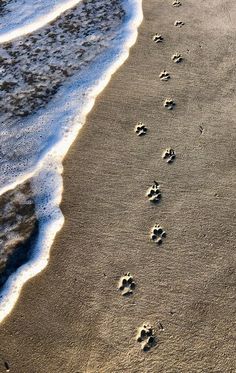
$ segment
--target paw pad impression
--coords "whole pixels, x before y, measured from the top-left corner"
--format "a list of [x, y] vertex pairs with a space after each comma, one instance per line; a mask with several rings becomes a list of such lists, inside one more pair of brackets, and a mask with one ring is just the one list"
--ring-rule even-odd
[[136, 284], [135, 283], [132, 275], [128, 272], [128, 273], [121, 277], [119, 283], [118, 288], [121, 292], [123, 296], [131, 295], [132, 294], [134, 289], [135, 289]]
[[175, 151], [171, 148], [167, 148], [164, 152], [162, 156], [162, 158], [166, 160], [167, 163], [171, 163], [175, 160], [176, 156], [176, 155]]
[[146, 134], [147, 133], [147, 129], [145, 125], [142, 122], [138, 122], [135, 128], [135, 132], [136, 132], [138, 136], [142, 136]]
[[174, 26], [178, 27], [182, 27], [184, 24], [184, 22], [177, 20], [176, 20], [174, 24]]
[[170, 74], [166, 71], [165, 70], [161, 72], [159, 76], [160, 80], [164, 81], [168, 81], [170, 78]]
[[143, 324], [143, 326], [139, 328], [137, 336], [137, 342], [141, 343], [141, 347], [144, 352], [149, 351], [156, 343], [156, 339], [153, 328], [148, 324]]
[[166, 99], [164, 102], [164, 107], [168, 109], [168, 110], [172, 110], [175, 106], [176, 105], [175, 102], [171, 99]]
[[158, 43], [163, 42], [164, 38], [163, 39], [162, 35], [160, 35], [156, 33], [156, 34], [153, 35], [152, 40], [156, 43]]
[[172, 60], [176, 63], [180, 63], [183, 59], [181, 55], [182, 54], [176, 53], [172, 56]]
[[161, 197], [160, 185], [155, 181], [154, 181], [153, 185], [148, 189], [147, 194], [146, 194], [149, 199], [149, 201], [153, 202], [154, 203], [158, 203], [160, 201]]
[[152, 229], [151, 234], [151, 240], [153, 241], [159, 245], [161, 245], [163, 241], [163, 237], [164, 238], [166, 237], [166, 233], [160, 225], [157, 224], [156, 223]]
[[178, 0], [174, 0], [172, 4], [174, 7], [178, 7], [182, 5], [180, 1]]

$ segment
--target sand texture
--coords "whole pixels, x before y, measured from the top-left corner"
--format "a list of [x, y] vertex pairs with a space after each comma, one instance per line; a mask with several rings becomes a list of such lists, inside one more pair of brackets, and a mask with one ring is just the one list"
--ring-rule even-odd
[[0, 326], [1, 349], [0, 372], [6, 372], [8, 364], [11, 373], [124, 373], [236, 373], [235, 348], [235, 210], [235, 124], [236, 120], [235, 67], [236, 3], [232, 0], [181, 0], [182, 6], [172, 6], [172, 0], [143, 0], [144, 21], [139, 31], [139, 37], [128, 59], [99, 98], [64, 163], [64, 192], [62, 210], [65, 216], [65, 225], [57, 237], [52, 249], [50, 262], [46, 270], [25, 285], [20, 298], [12, 313]]

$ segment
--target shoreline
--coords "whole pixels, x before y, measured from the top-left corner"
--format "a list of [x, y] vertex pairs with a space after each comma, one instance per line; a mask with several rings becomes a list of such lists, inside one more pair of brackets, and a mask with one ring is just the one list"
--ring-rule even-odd
[[[232, 152], [235, 138], [228, 136], [234, 129], [233, 79], [232, 62], [234, 53], [230, 46], [233, 36], [224, 24], [226, 13], [219, 1], [210, 13], [205, 2], [186, 1], [177, 9], [169, 3], [143, 0], [144, 21], [140, 28], [137, 42], [131, 51], [129, 58], [113, 77], [106, 89], [100, 94], [93, 109], [64, 162], [64, 193], [61, 207], [66, 222], [54, 242], [48, 267], [24, 286], [21, 296], [10, 316], [0, 326], [0, 334], [3, 341], [2, 356], [8, 363], [12, 372], [44, 372], [45, 368], [51, 372], [92, 372], [113, 373], [126, 371], [130, 373], [159, 371], [164, 372], [233, 372], [235, 367], [233, 331], [235, 282], [233, 237], [235, 213], [232, 204], [235, 193], [234, 159]], [[158, 344], [146, 353], [142, 352], [136, 340], [138, 329], [145, 322], [154, 326]], [[127, 272], [131, 272], [137, 285], [131, 297], [122, 297], [117, 288], [120, 277]], [[145, 194], [155, 179], [160, 185], [162, 199], [158, 205], [151, 205]], [[150, 239], [150, 231], [155, 223], [160, 224], [168, 234], [159, 248]], [[176, 151], [176, 159], [171, 165], [162, 160], [162, 154], [170, 146]], [[149, 128], [145, 136], [139, 138], [133, 129], [139, 120]], [[177, 104], [171, 112], [162, 107], [165, 99], [171, 97]], [[164, 43], [154, 44], [151, 36], [157, 32], [164, 35]], [[174, 64], [171, 57], [176, 51], [183, 55], [182, 64]], [[170, 81], [159, 81], [159, 75], [164, 69], [170, 73]], [[185, 25], [178, 30], [174, 25], [176, 19], [184, 19]], [[234, 2], [229, 2], [231, 16], [235, 8]]]
[[[41, 123], [45, 121], [44, 126], [51, 128], [51, 132], [57, 132], [56, 136], [51, 135], [51, 142], [43, 144], [44, 148], [40, 154], [31, 154], [34, 163], [34, 157], [40, 157], [36, 165], [28, 166], [28, 173], [18, 177], [16, 183], [31, 177], [31, 181], [36, 202], [36, 215], [39, 222], [40, 232], [31, 259], [10, 276], [1, 293], [0, 306], [0, 322], [4, 319], [13, 307], [19, 296], [23, 285], [31, 278], [43, 270], [49, 261], [50, 253], [50, 248], [55, 238], [56, 233], [60, 230], [65, 222], [59, 207], [61, 200], [63, 187], [61, 177], [63, 169], [61, 163], [85, 122], [87, 115], [91, 110], [98, 95], [108, 83], [114, 73], [124, 62], [128, 56], [130, 47], [134, 44], [137, 36], [137, 28], [141, 22], [142, 18], [141, 4], [140, 0], [130, 0], [126, 5], [122, 0], [122, 6], [126, 11], [126, 15], [120, 26], [116, 31], [112, 40], [110, 35], [111, 43], [109, 48], [98, 56], [92, 64], [79, 75], [78, 81], [70, 82], [62, 88], [57, 97], [49, 103], [45, 110], [26, 120], [29, 126], [34, 122], [35, 130], [39, 131]], [[32, 176], [31, 167], [36, 168]], [[46, 191], [44, 184], [48, 184]], [[74, 79], [78, 76], [74, 73]], [[90, 78], [86, 77], [89, 72]], [[1, 191], [4, 192], [4, 186]]]

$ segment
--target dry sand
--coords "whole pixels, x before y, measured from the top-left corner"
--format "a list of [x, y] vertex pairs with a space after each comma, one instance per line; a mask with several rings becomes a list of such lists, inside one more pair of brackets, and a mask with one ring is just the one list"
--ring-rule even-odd
[[[0, 327], [2, 365], [0, 371], [5, 373], [4, 361], [9, 364], [11, 373], [74, 372], [113, 373], [120, 372], [221, 373], [236, 372], [235, 351], [235, 186], [235, 123], [236, 119], [235, 68], [236, 7], [235, 1], [209, 0], [183, 0], [181, 7], [172, 7], [172, 0], [144, 0], [144, 21], [139, 31], [138, 40], [128, 60], [114, 76], [106, 90], [100, 95], [92, 112], [65, 162], [63, 210], [66, 221], [52, 248], [50, 263], [45, 271], [24, 286], [21, 297], [12, 313]], [[157, 344], [148, 352], [144, 353], [136, 339], [137, 330], [144, 322], [150, 323], [155, 329]], [[133, 275], [136, 285], [132, 296], [124, 297], [117, 289], [119, 278], [128, 271]], [[152, 205], [144, 195], [154, 179], [160, 183], [162, 198], [159, 204]], [[150, 230], [156, 222], [168, 233], [161, 247], [150, 241]], [[176, 160], [168, 165], [162, 158], [162, 152], [170, 145], [176, 152]], [[134, 132], [136, 121], [143, 121], [149, 130], [145, 136], [139, 137]], [[164, 99], [171, 97], [177, 103], [173, 111], [163, 108]], [[175, 64], [170, 57], [176, 52], [180, 52], [184, 58], [181, 64]], [[157, 32], [164, 37], [163, 43], [154, 44], [151, 36]], [[172, 78], [162, 82], [158, 76], [164, 68]], [[185, 22], [181, 28], [174, 26], [176, 20]]]

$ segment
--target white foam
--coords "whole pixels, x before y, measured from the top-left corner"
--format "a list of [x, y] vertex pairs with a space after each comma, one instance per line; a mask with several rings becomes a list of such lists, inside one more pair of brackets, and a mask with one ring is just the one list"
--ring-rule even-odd
[[6, 5], [9, 11], [5, 15], [1, 17], [0, 32], [0, 43], [6, 42], [27, 34], [31, 33], [36, 30], [42, 27], [51, 22], [67, 10], [77, 5], [81, 0], [62, 0], [55, 2], [55, 0], [34, 0], [32, 5], [32, 0], [17, 0], [17, 2], [13, 2], [12, 4]]
[[49, 123], [54, 134], [56, 130], [58, 135], [53, 137], [45, 149], [40, 153], [36, 163], [25, 173], [17, 175], [16, 179], [2, 189], [1, 193], [11, 188], [33, 176], [33, 189], [36, 195], [36, 211], [39, 221], [39, 228], [40, 234], [35, 246], [33, 258], [17, 270], [7, 281], [2, 292], [0, 302], [0, 322], [10, 313], [18, 298], [23, 285], [28, 280], [43, 270], [48, 263], [51, 247], [57, 232], [61, 229], [64, 220], [59, 206], [61, 201], [63, 189], [62, 178], [62, 162], [69, 148], [77, 136], [79, 131], [85, 122], [87, 114], [91, 111], [97, 97], [106, 86], [115, 72], [128, 58], [129, 50], [135, 42], [138, 34], [137, 30], [143, 19], [142, 6], [142, 0], [124, 0], [123, 5], [126, 12], [126, 20], [121, 26], [119, 36], [107, 51], [102, 54], [94, 63], [81, 74], [73, 77], [73, 83], [69, 82], [67, 86], [63, 87], [55, 98], [47, 107], [47, 111], [42, 111], [34, 117], [34, 124], [43, 123], [46, 127]]

